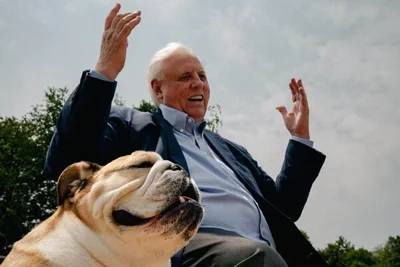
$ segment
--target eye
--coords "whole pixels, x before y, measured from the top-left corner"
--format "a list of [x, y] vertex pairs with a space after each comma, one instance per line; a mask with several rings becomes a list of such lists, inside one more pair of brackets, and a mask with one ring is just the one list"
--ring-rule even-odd
[[200, 73], [199, 76], [202, 81], [208, 80], [207, 79], [207, 78], [205, 74], [204, 73]]
[[152, 163], [150, 162], [143, 162], [138, 165], [137, 165], [133, 167], [140, 168], [150, 168], [152, 167]]
[[182, 81], [187, 81], [192, 77], [188, 74], [187, 73], [183, 74], [182, 76], [180, 76], [179, 80]]
[[129, 166], [122, 169], [123, 170], [133, 169], [142, 168], [151, 168], [153, 165], [153, 163], [149, 161], [145, 161], [138, 164], [133, 164]]

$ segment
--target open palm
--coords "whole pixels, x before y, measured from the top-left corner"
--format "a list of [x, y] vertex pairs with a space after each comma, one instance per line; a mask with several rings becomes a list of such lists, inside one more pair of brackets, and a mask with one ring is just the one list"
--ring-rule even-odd
[[310, 139], [309, 126], [309, 110], [306, 92], [303, 86], [301, 79], [297, 81], [292, 77], [289, 87], [291, 91], [292, 97], [292, 110], [288, 111], [285, 106], [278, 106], [277, 109], [281, 114], [283, 118], [284, 123], [288, 130], [292, 135], [297, 136], [303, 138]]

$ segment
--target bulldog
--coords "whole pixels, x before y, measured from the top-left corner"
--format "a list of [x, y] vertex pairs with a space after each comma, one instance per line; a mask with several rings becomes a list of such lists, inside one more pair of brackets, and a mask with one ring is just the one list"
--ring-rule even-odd
[[58, 180], [58, 208], [51, 216], [36, 227], [22, 239], [14, 244], [13, 249], [3, 262], [2, 266], [115, 266], [129, 266], [152, 267], [169, 266], [172, 255], [187, 244], [196, 233], [203, 217], [203, 211], [197, 186], [181, 167], [169, 161], [163, 160], [157, 153], [138, 151], [129, 155], [121, 157], [104, 166], [86, 162], [73, 163], [63, 171]]

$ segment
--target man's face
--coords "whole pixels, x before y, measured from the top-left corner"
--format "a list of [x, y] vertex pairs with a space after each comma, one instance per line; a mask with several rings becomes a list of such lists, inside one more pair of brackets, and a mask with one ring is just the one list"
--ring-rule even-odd
[[206, 74], [199, 60], [195, 56], [185, 53], [176, 53], [164, 60], [162, 80], [152, 81], [152, 87], [160, 103], [185, 113], [192, 117], [197, 122], [203, 120], [207, 109], [210, 92]]

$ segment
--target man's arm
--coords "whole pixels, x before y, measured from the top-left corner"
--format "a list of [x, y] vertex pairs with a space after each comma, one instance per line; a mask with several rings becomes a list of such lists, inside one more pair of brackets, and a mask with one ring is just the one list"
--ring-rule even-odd
[[135, 26], [141, 22], [140, 11], [118, 14], [121, 6], [118, 2], [106, 17], [101, 45], [100, 56], [95, 68], [96, 72], [91, 74], [86, 70], [83, 74], [79, 85], [74, 91], [64, 105], [56, 125], [56, 130], [47, 153], [44, 172], [49, 179], [57, 179], [59, 175], [69, 164], [83, 160], [104, 164], [113, 154], [113, 147], [117, 147], [116, 142], [123, 142], [123, 135], [127, 133], [127, 123], [118, 116], [110, 117], [111, 104], [116, 88], [116, 82], [114, 81], [124, 66], [126, 57], [128, 37]]
[[312, 148], [314, 142], [310, 140], [309, 125], [309, 110], [307, 96], [301, 80], [291, 79], [289, 86], [291, 91], [293, 106], [290, 112], [283, 106], [278, 106], [277, 109], [282, 115], [284, 123], [291, 135], [291, 139], [287, 147], [284, 160], [281, 171], [277, 177], [276, 182], [261, 168], [244, 147], [234, 144], [245, 156], [237, 159], [249, 169], [254, 177], [263, 196], [276, 206], [294, 221], [298, 220], [301, 214], [306, 202], [313, 183], [317, 177], [325, 159], [325, 155]]
[[[281, 171], [276, 180], [277, 201], [281, 209], [295, 221], [299, 218], [306, 202], [313, 183], [317, 177], [325, 159], [325, 155], [312, 148], [313, 143], [310, 139], [309, 124], [309, 106], [306, 92], [303, 86], [302, 80], [296, 81], [293, 77], [289, 83], [292, 99], [292, 109], [289, 113], [285, 106], [278, 106], [277, 109], [281, 114], [285, 125], [292, 136], [287, 148]], [[266, 179], [265, 172], [263, 172], [264, 180]]]
[[235, 147], [240, 149], [244, 156], [240, 158], [239, 162], [245, 165], [251, 172], [256, 181], [259, 188], [264, 197], [268, 200], [294, 221], [298, 220], [306, 203], [313, 183], [319, 174], [321, 168], [325, 160], [325, 155], [309, 146], [292, 139], [288, 143], [283, 164], [280, 172], [275, 181], [259, 166], [257, 162], [244, 147], [234, 144]]
[[46, 176], [50, 179], [56, 180], [61, 172], [69, 165], [75, 162], [83, 160], [90, 161], [103, 164], [102, 152], [105, 148], [106, 134], [106, 130], [108, 127], [108, 140], [117, 139], [113, 136], [119, 134], [120, 130], [115, 126], [119, 124], [116, 120], [108, 122], [112, 101], [116, 87], [116, 82], [108, 82], [88, 76], [88, 71], [84, 71], [79, 85], [73, 92], [67, 100], [61, 111], [59, 118], [56, 124], [56, 131], [53, 137], [47, 153], [44, 172]]
[[[300, 217], [308, 198], [312, 185], [318, 176], [325, 160], [326, 156], [320, 152], [304, 144], [294, 140], [289, 140], [281, 170], [276, 179], [275, 185], [277, 194], [277, 201], [279, 208], [293, 220], [297, 221]], [[262, 187], [261, 189], [264, 195], [268, 195], [268, 187]], [[262, 174], [261, 179], [263, 180], [267, 179], [263, 170], [259, 167]]]

